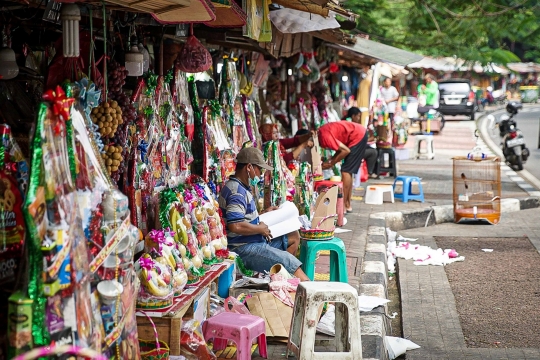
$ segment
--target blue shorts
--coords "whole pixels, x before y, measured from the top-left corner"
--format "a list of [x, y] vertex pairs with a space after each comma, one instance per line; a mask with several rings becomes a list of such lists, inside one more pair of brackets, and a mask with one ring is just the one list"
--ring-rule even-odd
[[249, 243], [235, 247], [233, 243], [228, 248], [238, 254], [248, 269], [263, 273], [265, 271], [269, 271], [272, 266], [276, 264], [282, 264], [290, 274], [294, 274], [296, 271], [302, 264], [298, 259], [287, 251], [288, 243], [288, 239], [287, 234], [273, 239], [270, 243], [264, 242]]

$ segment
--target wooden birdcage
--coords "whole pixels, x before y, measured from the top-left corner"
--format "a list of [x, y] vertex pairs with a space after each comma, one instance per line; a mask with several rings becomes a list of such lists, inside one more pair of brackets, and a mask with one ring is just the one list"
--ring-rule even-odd
[[470, 159], [467, 157], [457, 157], [453, 158], [453, 191], [454, 219], [457, 224], [463, 220], [485, 220], [492, 224], [497, 224], [500, 219], [501, 207], [500, 203], [501, 199], [501, 184], [500, 161], [499, 157], [487, 157]]

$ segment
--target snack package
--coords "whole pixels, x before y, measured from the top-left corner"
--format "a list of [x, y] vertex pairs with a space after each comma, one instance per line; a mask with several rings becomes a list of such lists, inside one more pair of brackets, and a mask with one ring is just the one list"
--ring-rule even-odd
[[10, 173], [4, 170], [0, 170], [0, 249], [2, 250], [0, 254], [0, 284], [15, 281], [18, 270], [18, 267], [22, 254], [25, 235], [25, 223], [22, 210], [23, 198], [16, 180]]
[[33, 301], [22, 292], [18, 291], [11, 295], [9, 299], [8, 322], [8, 340], [9, 338], [8, 357], [10, 359], [16, 356], [32, 349], [33, 345], [33, 341], [31, 329], [32, 323], [32, 307]]
[[200, 323], [194, 319], [182, 322], [181, 333], [181, 354], [189, 360], [217, 360], [217, 358], [207, 345], [203, 336]]

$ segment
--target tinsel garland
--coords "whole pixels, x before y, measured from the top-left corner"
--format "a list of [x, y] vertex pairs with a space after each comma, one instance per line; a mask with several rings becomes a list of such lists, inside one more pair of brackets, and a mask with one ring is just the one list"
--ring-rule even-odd
[[166, 189], [159, 193], [159, 219], [163, 228], [172, 227], [169, 218], [169, 213], [170, 207], [174, 202], [178, 201], [176, 194], [172, 189]]
[[24, 207], [24, 214], [27, 226], [28, 240], [27, 246], [28, 252], [28, 296], [33, 300], [32, 317], [32, 332], [33, 342], [36, 347], [44, 346], [50, 343], [50, 339], [49, 334], [45, 325], [45, 307], [47, 299], [43, 293], [42, 273], [43, 267], [43, 256], [41, 250], [41, 244], [34, 219], [30, 213], [29, 208], [36, 199], [37, 190], [43, 177], [42, 172], [43, 151], [42, 148], [42, 136], [44, 123], [47, 115], [47, 106], [44, 102], [39, 105], [35, 134], [31, 144], [31, 152], [30, 175], [28, 192]]
[[146, 86], [145, 95], [150, 96], [154, 94], [158, 84], [158, 75], [155, 74], [151, 71], [149, 71], [143, 76], [145, 81]]
[[236, 256], [235, 261], [237, 267], [243, 275], [250, 277], [253, 277], [254, 275], [254, 271], [247, 269], [240, 256]]
[[174, 73], [172, 67], [166, 74], [164, 77], [165, 84], [166, 83], [170, 85], [174, 78]]
[[310, 175], [308, 173], [310, 166], [308, 163], [304, 162], [300, 164], [300, 167], [298, 177], [300, 180], [300, 196], [303, 206], [304, 214], [311, 218], [311, 197], [309, 196], [310, 188], [308, 185], [308, 180]]
[[270, 159], [272, 160], [271, 165], [274, 168], [271, 172], [271, 179], [270, 188], [271, 198], [271, 202], [270, 206], [277, 206], [281, 198], [281, 191], [282, 191], [280, 182], [281, 172], [281, 168], [279, 160], [280, 158], [279, 141], [270, 141], [264, 144], [264, 156], [267, 161]]
[[[204, 141], [202, 112], [199, 106], [199, 102], [195, 80], [193, 75], [190, 75], [187, 80], [188, 80], [188, 88], [189, 94], [194, 116], [194, 128], [196, 132], [193, 140], [192, 146], [192, 150], [194, 154], [203, 154], [204, 148]], [[197, 174], [203, 174], [203, 162], [201, 156], [194, 159], [192, 167], [192, 173]]]
[[257, 147], [257, 140], [254, 134], [253, 126], [254, 122], [248, 107], [248, 99], [246, 95], [242, 95], [241, 97], [242, 105], [246, 121], [246, 127], [249, 139], [250, 139], [253, 145], [253, 147]]
[[[71, 175], [72, 181], [75, 183], [77, 176], [77, 164], [75, 156], [74, 142], [72, 121], [71, 116], [67, 119], [65, 119], [66, 133], [66, 140], [68, 155], [69, 164]], [[71, 84], [65, 83], [63, 87], [67, 97], [72, 98], [73, 93]]]

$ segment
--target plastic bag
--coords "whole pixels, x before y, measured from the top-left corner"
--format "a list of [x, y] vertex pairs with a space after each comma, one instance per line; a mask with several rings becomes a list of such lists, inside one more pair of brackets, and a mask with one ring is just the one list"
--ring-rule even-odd
[[418, 107], [422, 107], [426, 106], [427, 102], [427, 96], [424, 94], [419, 94], [418, 97]]
[[182, 323], [181, 330], [181, 353], [189, 360], [217, 360], [217, 358], [207, 345], [202, 333], [200, 324], [197, 320], [193, 319]]
[[176, 60], [176, 68], [187, 73], [196, 73], [208, 70], [212, 64], [212, 59], [210, 53], [193, 34], [193, 25], [191, 25], [190, 35]]
[[250, 312], [245, 305], [235, 298], [235, 297], [230, 296], [224, 300], [224, 307], [226, 312], [230, 312], [249, 315], [251, 314]]
[[330, 304], [329, 304], [326, 312], [321, 318], [316, 328], [318, 332], [332, 336], [335, 336], [335, 306]]
[[420, 346], [411, 341], [406, 339], [388, 336], [384, 336], [384, 340], [388, 353], [390, 359], [394, 359], [399, 356], [403, 354], [408, 350], [412, 350], [420, 348]]

